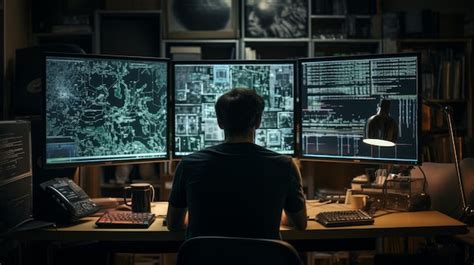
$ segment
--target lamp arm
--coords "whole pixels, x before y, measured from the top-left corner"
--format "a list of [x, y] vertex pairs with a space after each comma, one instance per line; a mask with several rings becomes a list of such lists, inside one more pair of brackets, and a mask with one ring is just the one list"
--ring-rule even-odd
[[455, 141], [452, 117], [453, 115], [453, 110], [451, 106], [445, 106], [443, 109], [446, 116], [451, 143], [452, 151], [453, 153], [457, 177], [461, 196], [463, 209], [461, 219], [463, 219], [474, 215], [474, 211], [468, 203], [465, 196], [463, 180], [462, 176], [462, 172], [460, 168], [460, 163], [458, 155], [457, 148]]

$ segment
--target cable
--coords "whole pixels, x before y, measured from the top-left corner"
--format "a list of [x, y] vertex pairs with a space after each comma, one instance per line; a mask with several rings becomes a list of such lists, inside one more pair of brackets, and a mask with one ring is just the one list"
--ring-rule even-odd
[[404, 211], [394, 210], [389, 210], [391, 211], [385, 210], [385, 212], [380, 214], [374, 215], [371, 217], [376, 218], [383, 216], [395, 213], [403, 212]]
[[423, 192], [426, 193], [427, 178], [425, 173], [421, 167], [422, 166], [417, 166], [419, 170], [420, 170], [422, 174], [424, 179], [423, 188]]

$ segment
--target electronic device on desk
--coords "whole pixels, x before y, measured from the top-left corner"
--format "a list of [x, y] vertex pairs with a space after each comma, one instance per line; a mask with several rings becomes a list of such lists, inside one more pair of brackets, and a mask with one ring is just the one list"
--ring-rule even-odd
[[327, 201], [341, 203], [345, 202], [346, 198], [346, 191], [328, 189], [324, 189], [320, 188], [315, 191], [315, 199], [317, 199], [322, 202]]
[[116, 212], [107, 212], [103, 215], [96, 221], [96, 225], [101, 228], [147, 228], [154, 222], [155, 218], [155, 214], [151, 213], [142, 212], [138, 213], [134, 212], [114, 211]]
[[13, 230], [19, 226], [33, 219], [33, 212], [32, 206], [33, 202], [32, 189], [32, 176], [30, 122], [16, 120], [18, 121], [0, 121], [0, 203], [0, 236]]
[[44, 61], [43, 99], [44, 141], [44, 166], [49, 167], [74, 167], [95, 164], [105, 165], [162, 160], [168, 159], [168, 108], [169, 60], [165, 59], [119, 56], [87, 55], [46, 53]]
[[364, 194], [369, 196], [371, 200], [375, 200], [383, 203], [382, 205], [384, 209], [400, 211], [416, 211], [429, 210], [431, 205], [429, 196], [425, 193], [425, 180], [422, 178], [414, 178], [410, 176], [391, 174], [382, 184], [368, 183], [361, 186], [361, 189], [357, 190], [352, 190], [352, 194]]
[[294, 155], [296, 141], [295, 137], [294, 108], [296, 104], [295, 87], [295, 75], [296, 62], [291, 60], [279, 60], [233, 61], [187, 61], [173, 62], [174, 110], [174, 133], [173, 156], [180, 157], [224, 141], [224, 131], [218, 127], [214, 105], [219, 97], [233, 88], [251, 88], [264, 98], [265, 106], [260, 127], [256, 130], [255, 143], [269, 149], [282, 154]]
[[50, 196], [50, 212], [42, 214], [53, 220], [62, 223], [68, 223], [76, 221], [81, 218], [97, 212], [100, 209], [79, 186], [70, 179], [66, 178], [57, 178], [44, 182], [39, 186]]
[[[299, 60], [299, 73], [301, 88], [300, 113], [301, 133], [300, 146], [302, 159], [382, 163], [405, 164], [421, 164], [421, 105], [420, 88], [421, 84], [420, 59], [420, 53], [407, 53], [405, 54], [387, 54], [355, 56], [312, 58]], [[382, 99], [389, 101], [391, 105], [389, 112], [390, 117], [397, 121], [399, 130], [397, 139], [393, 147], [382, 147], [369, 145], [364, 142], [366, 122], [377, 108]]]
[[362, 225], [370, 225], [374, 223], [374, 219], [368, 214], [362, 210], [344, 210], [342, 211], [333, 211], [321, 212], [316, 215], [316, 221], [327, 227], [349, 226]]

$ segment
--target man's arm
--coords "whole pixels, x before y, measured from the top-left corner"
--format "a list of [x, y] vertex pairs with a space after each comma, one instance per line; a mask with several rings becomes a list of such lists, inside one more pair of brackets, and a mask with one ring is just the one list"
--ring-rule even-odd
[[174, 207], [170, 204], [168, 205], [167, 218], [167, 224], [168, 230], [172, 231], [176, 231], [185, 230], [186, 228], [186, 216], [187, 208], [178, 208]]
[[168, 202], [167, 220], [167, 224], [168, 230], [173, 231], [177, 231], [186, 229], [186, 221], [187, 203], [185, 186], [184, 179], [184, 163], [182, 160], [177, 166], [173, 181], [173, 185], [170, 194]]
[[304, 196], [301, 173], [295, 162], [292, 159], [291, 163], [290, 174], [290, 183], [286, 201], [284, 209], [284, 214], [282, 214], [282, 224], [289, 225], [294, 227], [299, 230], [305, 230], [307, 226], [307, 218], [306, 201]]
[[305, 230], [307, 226], [307, 216], [306, 207], [304, 207], [301, 211], [294, 213], [290, 213], [285, 210], [282, 214], [282, 219], [281, 224], [286, 225], [294, 227], [298, 230]]

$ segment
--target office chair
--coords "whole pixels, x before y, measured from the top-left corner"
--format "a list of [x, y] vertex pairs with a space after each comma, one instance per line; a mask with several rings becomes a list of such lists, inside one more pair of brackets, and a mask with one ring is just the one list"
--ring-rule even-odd
[[[453, 163], [438, 163], [424, 162], [421, 167], [426, 175], [427, 179], [427, 192], [431, 198], [431, 209], [439, 211], [449, 216], [457, 219], [461, 216], [462, 208], [459, 187], [456, 177], [456, 171]], [[461, 161], [460, 165], [463, 177], [464, 188], [464, 192], [469, 203], [473, 206], [474, 200], [474, 158], [465, 158]], [[422, 177], [422, 174], [418, 168], [414, 168], [411, 173], [412, 176]]]
[[302, 265], [301, 261], [295, 249], [289, 244], [283, 241], [278, 240], [243, 238], [222, 237], [214, 236], [205, 236], [201, 237], [196, 237], [188, 240], [183, 243], [178, 252], [177, 261], [177, 265], [206, 264], [248, 265], [252, 264], [293, 265]]

